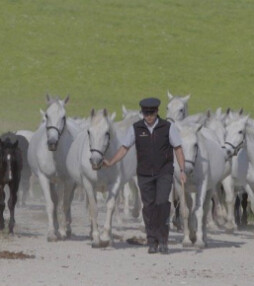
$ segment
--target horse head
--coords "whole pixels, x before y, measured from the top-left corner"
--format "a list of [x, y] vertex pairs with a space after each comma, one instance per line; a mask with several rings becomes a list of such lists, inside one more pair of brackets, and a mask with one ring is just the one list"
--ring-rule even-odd
[[185, 158], [185, 170], [186, 174], [191, 174], [193, 171], [195, 167], [198, 154], [198, 139], [197, 132], [202, 128], [202, 124], [194, 124], [190, 125], [180, 124], [178, 122], [177, 127], [179, 129], [182, 140], [182, 146]]
[[222, 146], [226, 151], [227, 155], [227, 159], [238, 154], [239, 150], [244, 146], [246, 134], [246, 128], [249, 116], [245, 116], [233, 121], [232, 120], [226, 128], [226, 135], [224, 145]]
[[168, 96], [169, 102], [167, 106], [167, 112], [166, 116], [167, 120], [176, 121], [180, 121], [184, 119], [188, 114], [188, 107], [187, 103], [190, 97], [190, 95], [184, 96], [186, 97], [174, 96], [168, 92]]
[[68, 101], [69, 100], [69, 96], [67, 96], [65, 100], [61, 100], [57, 97], [56, 99], [53, 99], [47, 95], [47, 99], [48, 107], [45, 113], [45, 118], [47, 137], [47, 143], [49, 151], [56, 151], [59, 140], [64, 130], [66, 123], [66, 116], [65, 105]]
[[111, 119], [109, 118], [107, 110], [105, 109], [96, 112], [93, 108], [90, 115], [90, 123], [87, 131], [90, 148], [91, 155], [90, 160], [91, 165], [94, 170], [98, 170], [102, 167], [105, 154], [106, 153], [108, 149], [110, 144], [111, 124]]

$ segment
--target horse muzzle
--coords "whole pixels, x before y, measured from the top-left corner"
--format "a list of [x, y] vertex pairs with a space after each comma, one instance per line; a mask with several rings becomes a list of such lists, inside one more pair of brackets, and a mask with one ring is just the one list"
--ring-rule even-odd
[[95, 161], [90, 158], [90, 162], [93, 170], [97, 171], [101, 169], [103, 165], [103, 159], [98, 161], [97, 160]]
[[57, 143], [48, 143], [48, 150], [51, 151], [56, 151], [57, 149]]

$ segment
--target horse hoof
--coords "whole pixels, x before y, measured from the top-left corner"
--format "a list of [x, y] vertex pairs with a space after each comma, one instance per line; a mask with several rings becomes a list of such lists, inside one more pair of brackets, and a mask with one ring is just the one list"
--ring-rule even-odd
[[100, 243], [100, 247], [102, 247], [102, 248], [110, 246], [110, 240], [105, 241], [101, 240]]
[[53, 234], [49, 234], [51, 235], [48, 235], [47, 240], [49, 242], [54, 242], [58, 241], [59, 237], [58, 239], [57, 235]]
[[184, 241], [183, 240], [182, 245], [184, 248], [191, 247], [193, 246], [193, 243], [190, 241]]
[[69, 239], [71, 238], [72, 234], [71, 230], [68, 230], [66, 233], [66, 238]]
[[92, 242], [92, 248], [100, 248], [100, 242]]
[[198, 249], [202, 249], [206, 247], [207, 247], [207, 243], [203, 241], [198, 241], [195, 243], [195, 247], [200, 248]]

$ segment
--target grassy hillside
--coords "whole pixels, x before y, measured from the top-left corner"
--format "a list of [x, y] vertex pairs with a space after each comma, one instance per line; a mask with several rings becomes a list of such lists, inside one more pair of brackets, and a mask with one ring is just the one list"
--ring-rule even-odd
[[1, 130], [25, 128], [34, 129], [40, 120], [39, 108], [45, 109], [45, 93], [64, 97], [69, 93], [71, 98], [68, 108], [68, 115], [86, 116], [92, 107], [99, 108], [106, 107], [111, 111], [117, 111], [119, 120], [121, 116], [121, 105], [125, 104], [127, 108], [138, 108], [138, 101], [144, 97], [156, 96], [162, 99], [161, 115], [165, 114], [165, 106], [167, 102], [166, 91], [179, 95], [192, 94], [189, 108], [192, 113], [220, 106], [236, 108], [242, 107], [254, 116], [254, 92], [253, 88], [254, 46], [253, 30], [254, 24], [254, 2], [249, 0], [232, 0], [228, 1], [214, 0], [127, 0], [74, 0], [1, 0], [0, 5], [1, 48], [0, 63], [0, 108]]

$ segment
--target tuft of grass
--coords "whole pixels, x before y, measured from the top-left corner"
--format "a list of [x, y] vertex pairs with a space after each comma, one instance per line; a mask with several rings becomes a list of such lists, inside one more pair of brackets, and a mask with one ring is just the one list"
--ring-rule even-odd
[[191, 93], [190, 112], [193, 113], [219, 107], [238, 109], [242, 108], [253, 116], [253, 90], [254, 42], [252, 34], [254, 2], [249, 0], [214, 1], [184, 0], [99, 0], [95, 1], [85, 0], [68, 1], [64, 0], [3, 0], [0, 4], [1, 45], [0, 70], [0, 130], [35, 129], [40, 121], [39, 108], [46, 109], [44, 97], [46, 93], [63, 97], [70, 93], [71, 99], [67, 109], [70, 116], [87, 116], [92, 107], [99, 109], [106, 107], [110, 112], [117, 111], [117, 119], [121, 118], [121, 105], [125, 104], [128, 108], [137, 109], [139, 100], [144, 97], [157, 96], [162, 100], [161, 111], [162, 117], [166, 112], [165, 106], [167, 102], [166, 93], [168, 89], [174, 94], [181, 95]]

